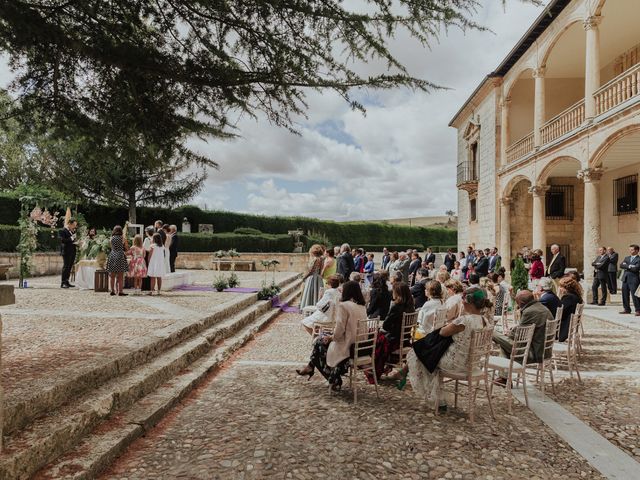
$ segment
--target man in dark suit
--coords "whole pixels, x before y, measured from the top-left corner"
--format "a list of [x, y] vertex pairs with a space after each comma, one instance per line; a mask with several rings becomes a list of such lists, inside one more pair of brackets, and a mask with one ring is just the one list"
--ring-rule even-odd
[[162, 221], [163, 220], [156, 220], [154, 224], [155, 232], [159, 234], [160, 234], [163, 246], [166, 242], [166, 232], [164, 228], [165, 223], [164, 225]]
[[607, 251], [609, 258], [609, 263], [607, 268], [608, 280], [608, 284], [609, 290], [611, 294], [617, 294], [617, 273], [619, 256], [617, 252], [612, 247], [608, 247]]
[[487, 276], [489, 272], [489, 261], [485, 254], [481, 249], [477, 251], [477, 257], [475, 261], [474, 271], [482, 278]]
[[640, 316], [640, 299], [634, 294], [640, 284], [640, 278], [639, 274], [640, 270], [640, 247], [636, 244], [632, 244], [629, 248], [630, 255], [626, 257], [620, 265], [620, 268], [624, 271], [622, 277], [622, 290], [623, 310], [620, 314], [630, 314], [631, 310], [629, 297], [631, 297], [633, 302], [636, 316]]
[[416, 250], [411, 255], [411, 261], [409, 267], [409, 276], [410, 286], [413, 286], [416, 282], [416, 275], [422, 264], [422, 260]]
[[61, 277], [61, 288], [72, 288], [75, 286], [69, 283], [69, 279], [76, 256], [76, 236], [75, 234], [77, 226], [76, 220], [72, 218], [67, 225], [59, 233], [59, 237], [61, 244], [60, 253], [63, 258], [63, 265]]
[[498, 265], [498, 261], [501, 260], [497, 247], [493, 247], [490, 254], [489, 259], [489, 272], [492, 273], [496, 271], [496, 266]]
[[435, 265], [436, 260], [436, 256], [435, 253], [433, 253], [431, 248], [429, 246], [425, 255], [425, 260], [427, 263], [428, 264], [432, 263]]
[[341, 247], [341, 252], [337, 260], [337, 273], [343, 276], [344, 281], [348, 281], [351, 274], [355, 269], [354, 259], [351, 253], [351, 249], [349, 245], [345, 243]]
[[382, 270], [386, 270], [388, 265], [390, 262], [391, 258], [388, 250], [385, 246], [385, 248], [383, 248], [383, 254], [381, 264], [381, 268]]
[[558, 280], [565, 275], [564, 274], [566, 267], [566, 260], [564, 256], [560, 253], [559, 245], [555, 244], [550, 247], [552, 257], [550, 261], [547, 266], [546, 275], [555, 280]]
[[[603, 306], [606, 304], [607, 292], [607, 271], [609, 260], [605, 247], [599, 247], [597, 251], [598, 255], [592, 263], [594, 270], [594, 278], [592, 286], [592, 292], [593, 298], [592, 305], [598, 305]], [[602, 297], [599, 303], [598, 299], [598, 288], [601, 287]]]
[[421, 308], [427, 300], [425, 288], [429, 280], [429, 271], [423, 268], [419, 268], [417, 272], [416, 277], [416, 283], [410, 288], [414, 301], [414, 305], [416, 309]]
[[456, 255], [454, 254], [452, 249], [448, 249], [447, 253], [444, 258], [444, 264], [446, 267], [448, 272], [450, 272], [453, 270], [455, 261], [456, 261]]
[[175, 272], [175, 265], [176, 259], [178, 255], [179, 241], [179, 237], [177, 233], [177, 226], [172, 224], [170, 228], [171, 242], [169, 248], [169, 252], [170, 272], [173, 273]]

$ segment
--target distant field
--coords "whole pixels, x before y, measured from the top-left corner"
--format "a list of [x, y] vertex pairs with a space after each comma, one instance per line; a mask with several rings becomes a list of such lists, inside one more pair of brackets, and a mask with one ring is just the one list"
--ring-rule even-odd
[[457, 228], [457, 216], [452, 217], [444, 216], [432, 216], [428, 217], [416, 217], [408, 218], [388, 219], [364, 220], [361, 222], [350, 222], [353, 223], [378, 223], [398, 225], [403, 225], [415, 227], [439, 227], [455, 229]]

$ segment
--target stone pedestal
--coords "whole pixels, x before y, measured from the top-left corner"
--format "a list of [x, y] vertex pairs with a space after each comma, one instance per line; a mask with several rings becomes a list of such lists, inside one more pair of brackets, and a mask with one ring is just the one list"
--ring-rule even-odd
[[[14, 304], [15, 300], [14, 287], [10, 285], [0, 285], [0, 306]], [[4, 395], [2, 385], [0, 382], [0, 454], [2, 451], [3, 426], [4, 422]], [[2, 367], [2, 331], [3, 325], [1, 315], [0, 316], [0, 370]]]

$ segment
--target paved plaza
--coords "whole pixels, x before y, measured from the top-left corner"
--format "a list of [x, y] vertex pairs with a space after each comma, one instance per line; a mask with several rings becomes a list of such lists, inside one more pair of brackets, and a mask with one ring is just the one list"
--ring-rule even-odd
[[[498, 479], [606, 478], [535, 414], [517, 401], [512, 415], [507, 414], [504, 390], [494, 390], [497, 419], [492, 421], [485, 399], [478, 398], [478, 422], [469, 425], [463, 410], [452, 410], [436, 417], [429, 407], [414, 397], [409, 387], [401, 393], [388, 382], [381, 387], [381, 399], [377, 401], [373, 388], [359, 378], [360, 398], [355, 407], [347, 385], [340, 394], [331, 394], [319, 373], [309, 381], [298, 377], [293, 370], [305, 362], [310, 351], [309, 336], [299, 328], [299, 314], [284, 314], [253, 342], [247, 345], [219, 374], [211, 377], [150, 433], [135, 443], [101, 478], [106, 479], [182, 478], [187, 479], [258, 479], [262, 478], [329, 479], [419, 478]], [[640, 333], [590, 318], [586, 322], [585, 353], [581, 365], [585, 372], [583, 384], [572, 383], [560, 372], [556, 395], [550, 395], [545, 404], [578, 417], [586, 429], [612, 446], [615, 453], [640, 469], [640, 408], [640, 362], [637, 355]], [[605, 464], [617, 459], [597, 458], [594, 463]], [[615, 478], [628, 478], [620, 470]]]

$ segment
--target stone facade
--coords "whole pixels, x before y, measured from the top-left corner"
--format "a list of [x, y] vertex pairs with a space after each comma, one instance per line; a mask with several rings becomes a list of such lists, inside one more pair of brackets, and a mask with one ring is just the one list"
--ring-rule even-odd
[[[519, 44], [491, 75], [487, 76], [450, 123], [458, 132], [458, 174], [459, 248], [473, 243], [478, 247], [499, 246], [504, 260], [508, 260], [524, 246], [545, 251], [555, 242], [569, 251], [569, 266], [583, 271], [588, 283], [592, 276], [591, 262], [599, 245], [611, 246], [624, 256], [630, 243], [640, 243], [637, 184], [640, 173], [640, 61], [620, 61], [631, 57], [627, 52], [640, 51], [640, 32], [637, 28], [637, 6], [634, 2], [606, 0], [574, 0], [567, 3], [552, 1]], [[461, 174], [470, 161], [469, 149], [477, 139], [469, 134], [480, 129], [477, 175], [470, 179]], [[477, 222], [470, 218], [470, 199], [476, 196]], [[631, 210], [618, 210], [621, 199], [632, 204]], [[620, 188], [622, 177], [634, 185]]]

